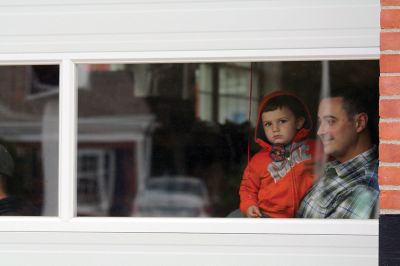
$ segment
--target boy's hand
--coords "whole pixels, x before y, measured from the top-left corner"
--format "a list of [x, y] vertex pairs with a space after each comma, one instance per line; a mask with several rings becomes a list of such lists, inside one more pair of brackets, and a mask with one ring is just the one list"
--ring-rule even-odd
[[246, 214], [246, 216], [250, 218], [258, 218], [262, 216], [262, 215], [259, 209], [256, 205], [252, 205], [247, 209]]

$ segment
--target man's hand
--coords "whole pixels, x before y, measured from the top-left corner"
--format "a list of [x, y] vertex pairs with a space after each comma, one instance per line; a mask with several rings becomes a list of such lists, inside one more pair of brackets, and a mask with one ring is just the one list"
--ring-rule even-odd
[[262, 216], [262, 215], [259, 208], [255, 205], [251, 205], [247, 210], [246, 212], [246, 216], [249, 218], [258, 218]]

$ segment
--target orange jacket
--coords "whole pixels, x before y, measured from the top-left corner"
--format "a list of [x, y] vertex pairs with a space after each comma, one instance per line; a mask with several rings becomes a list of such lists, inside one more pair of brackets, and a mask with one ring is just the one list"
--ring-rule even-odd
[[311, 119], [307, 109], [303, 103], [306, 115], [306, 123], [296, 134], [292, 142], [284, 147], [286, 153], [282, 161], [274, 161], [271, 157], [273, 146], [266, 140], [262, 125], [261, 114], [263, 108], [270, 98], [280, 95], [288, 95], [295, 96], [287, 93], [277, 92], [263, 99], [260, 105], [258, 115], [258, 119], [255, 130], [255, 141], [261, 146], [262, 150], [255, 154], [250, 161], [245, 169], [239, 191], [240, 197], [240, 209], [244, 214], [251, 205], [257, 205], [261, 212], [267, 216], [279, 218], [294, 217], [302, 199], [311, 187], [314, 181], [315, 171], [314, 166], [316, 151], [316, 142], [307, 138], [311, 128]]

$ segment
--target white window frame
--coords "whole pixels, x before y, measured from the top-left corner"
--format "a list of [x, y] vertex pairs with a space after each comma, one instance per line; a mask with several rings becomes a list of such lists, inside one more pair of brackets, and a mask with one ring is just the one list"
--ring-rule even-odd
[[0, 55], [0, 65], [56, 64], [60, 64], [59, 151], [59, 210], [58, 217], [1, 217], [0, 222], [1, 231], [14, 232], [119, 232], [142, 233], [205, 233], [260, 234], [350, 235], [378, 236], [378, 220], [340, 220], [298, 219], [239, 219], [217, 218], [148, 218], [128, 217], [124, 218], [76, 217], [76, 171], [77, 137], [77, 103], [76, 68], [77, 64], [116, 63], [180, 63], [203, 62], [239, 62], [331, 60], [346, 60], [379, 59], [379, 48], [341, 48], [337, 49], [316, 49], [280, 50], [268, 51], [262, 50], [236, 51], [217, 51], [118, 53], [24, 54]]

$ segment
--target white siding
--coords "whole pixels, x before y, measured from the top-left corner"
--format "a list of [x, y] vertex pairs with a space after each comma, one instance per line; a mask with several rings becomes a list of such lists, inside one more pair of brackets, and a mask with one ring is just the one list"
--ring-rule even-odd
[[2, 232], [0, 236], [0, 255], [2, 259], [2, 265], [12, 266], [29, 265], [54, 266], [87, 265], [105, 266], [112, 265], [161, 265], [166, 266], [191, 265], [250, 265], [255, 266], [276, 265], [317, 266], [324, 265], [328, 266], [345, 265], [378, 265], [377, 237], [370, 236], [322, 235], [297, 235], [251, 234], [240, 235], [232, 234], [154, 234], [146, 233], [142, 234], [124, 233], [67, 233], [63, 232], [43, 233], [36, 232], [19, 234]]
[[128, 0], [123, 1], [99, 0], [70, 1], [64, 0], [52, 1], [46, 0], [28, 1], [0, 1], [0, 53], [48, 53], [81, 52], [128, 52], [173, 51], [238, 50], [349, 48], [379, 48], [379, 0], [338, 0], [334, 1], [314, 0], [288, 0], [284, 1], [270, 0], [217, 0], [213, 1], [165, 0], [152, 1]]

